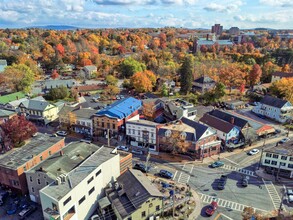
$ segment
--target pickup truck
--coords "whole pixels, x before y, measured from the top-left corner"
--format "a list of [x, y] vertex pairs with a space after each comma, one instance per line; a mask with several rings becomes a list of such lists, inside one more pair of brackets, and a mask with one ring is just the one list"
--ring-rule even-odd
[[219, 190], [221, 190], [225, 189], [225, 187], [227, 180], [227, 176], [225, 175], [221, 175], [221, 177], [218, 183], [218, 186], [217, 186]]

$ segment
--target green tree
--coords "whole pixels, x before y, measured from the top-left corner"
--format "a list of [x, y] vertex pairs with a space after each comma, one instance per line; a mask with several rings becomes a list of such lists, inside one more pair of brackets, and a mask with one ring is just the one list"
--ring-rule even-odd
[[54, 101], [57, 100], [67, 98], [69, 95], [70, 94], [68, 90], [65, 86], [61, 86], [59, 87], [50, 89], [49, 93], [47, 94], [46, 99]]
[[6, 67], [4, 73], [3, 73], [8, 85], [10, 85], [13, 90], [18, 91], [22, 91], [26, 93], [29, 93], [31, 89], [31, 87], [34, 81], [34, 74], [32, 70], [27, 66], [24, 64], [14, 64], [11, 66]]
[[123, 77], [127, 78], [131, 77], [134, 73], [138, 72], [142, 72], [147, 69], [146, 68], [145, 64], [141, 63], [137, 61], [131, 57], [126, 59], [120, 64], [120, 67], [121, 73]]
[[166, 85], [164, 84], [163, 83], [161, 90], [161, 95], [164, 96], [168, 96], [168, 89]]
[[180, 75], [181, 91], [182, 93], [186, 94], [190, 91], [192, 87], [193, 77], [194, 57], [192, 55], [187, 55], [184, 59], [182, 65], [179, 70]]
[[106, 80], [107, 85], [110, 85], [117, 86], [118, 80], [115, 76], [111, 75], [107, 75], [105, 80]]
[[224, 84], [222, 83], [217, 83], [215, 88], [214, 90], [215, 98], [218, 100], [225, 96], [226, 92], [225, 94], [225, 88], [226, 88]]

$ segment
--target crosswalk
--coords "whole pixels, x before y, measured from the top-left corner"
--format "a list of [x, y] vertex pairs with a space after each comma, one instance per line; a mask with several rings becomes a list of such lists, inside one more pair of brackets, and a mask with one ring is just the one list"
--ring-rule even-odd
[[[231, 201], [219, 198], [216, 198], [212, 196], [204, 194], [198, 194], [200, 195], [200, 199], [205, 203], [206, 203], [210, 204], [212, 201], [216, 199], [217, 202], [219, 207], [223, 207], [229, 209], [237, 211], [242, 212], [247, 205], [246, 205]], [[263, 212], [267, 212], [266, 210], [258, 209], [259, 208], [255, 208], [253, 209], [258, 210]]]
[[195, 165], [189, 164], [184, 164], [182, 168], [182, 171], [177, 171], [174, 176], [173, 179], [173, 180], [179, 182], [177, 183], [186, 184], [189, 182], [190, 176], [192, 173], [194, 166]]
[[[281, 201], [281, 199], [275, 187], [272, 182], [273, 181], [266, 181], [263, 179], [264, 184], [267, 190], [272, 201], [273, 205], [276, 211], [277, 209], [278, 211]], [[284, 209], [286, 212], [285, 208]]]
[[249, 176], [256, 177], [258, 176], [254, 175], [254, 172], [250, 170], [245, 169], [234, 166], [228, 165], [225, 164], [225, 165], [220, 168], [222, 168], [227, 170], [231, 170], [239, 173], [241, 173]]

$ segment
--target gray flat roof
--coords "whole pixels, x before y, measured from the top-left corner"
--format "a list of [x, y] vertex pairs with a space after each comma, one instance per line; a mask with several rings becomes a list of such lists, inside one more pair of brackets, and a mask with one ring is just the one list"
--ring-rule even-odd
[[283, 144], [279, 144], [279, 145], [266, 150], [263, 152], [269, 152], [278, 154], [283, 155], [289, 156], [293, 156], [293, 140], [291, 140]]
[[159, 124], [151, 121], [145, 120], [129, 120], [125, 123], [130, 124], [145, 125], [149, 126], [154, 127], [158, 125]]
[[66, 178], [64, 183], [60, 184], [57, 184], [56, 181], [53, 182], [41, 190], [41, 192], [45, 194], [58, 201], [60, 200], [66, 195], [76, 186], [82, 181], [98, 167], [104, 163], [106, 161], [112, 158], [117, 155], [112, 153], [113, 149], [112, 148], [100, 147], [97, 151], [90, 156], [84, 161], [79, 165], [67, 174]]
[[99, 148], [101, 148], [96, 145], [83, 142], [73, 142], [67, 145], [61, 150], [52, 155], [51, 157], [34, 167], [25, 173], [45, 172], [47, 175], [53, 179], [57, 179], [55, 178], [64, 172], [65, 174], [69, 172], [85, 160], [89, 156], [94, 152], [96, 152]]
[[33, 156], [36, 156], [40, 154], [63, 139], [65, 138], [61, 137], [51, 137], [50, 135], [46, 134], [38, 133], [37, 136], [31, 138], [28, 143], [27, 143], [23, 146], [19, 148], [15, 148], [6, 153], [2, 155], [0, 155], [0, 166], [5, 167], [12, 169], [16, 169], [21, 166], [24, 166], [24, 164], [31, 160]]

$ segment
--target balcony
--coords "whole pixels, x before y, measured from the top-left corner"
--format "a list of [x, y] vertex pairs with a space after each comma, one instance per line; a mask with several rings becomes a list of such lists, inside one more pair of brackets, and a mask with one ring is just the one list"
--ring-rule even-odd
[[56, 220], [60, 219], [60, 215], [58, 211], [56, 210], [54, 210], [50, 208], [46, 208], [44, 211], [49, 217], [50, 219], [55, 220]]

